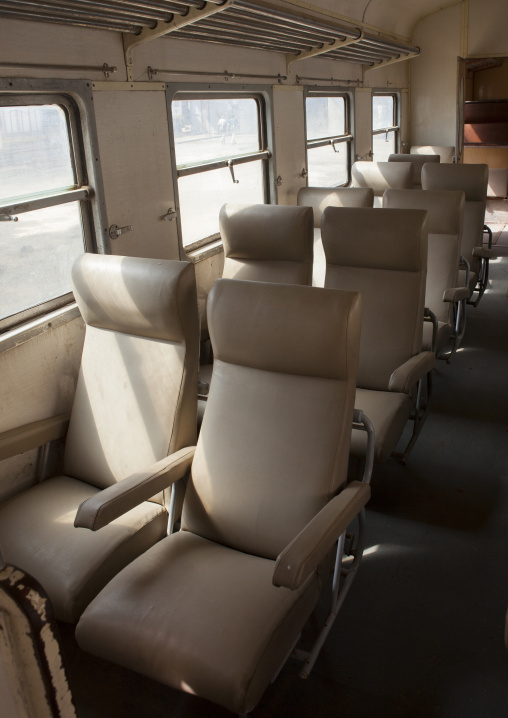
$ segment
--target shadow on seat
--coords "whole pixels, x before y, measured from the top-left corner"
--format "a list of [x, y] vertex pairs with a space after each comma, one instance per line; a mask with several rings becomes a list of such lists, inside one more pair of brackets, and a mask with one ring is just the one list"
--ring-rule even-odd
[[[485, 223], [485, 216], [488, 181], [488, 164], [433, 164], [424, 166], [422, 173], [422, 188], [426, 190], [448, 190], [463, 191], [465, 195], [465, 204], [464, 225], [461, 246], [461, 257], [465, 259], [466, 268], [460, 270], [460, 276], [459, 285], [469, 285], [471, 296], [467, 303], [477, 306], [488, 284], [489, 259], [496, 255], [491, 251], [492, 241], [492, 233]], [[483, 237], [485, 231], [489, 233], [488, 247], [483, 247]]]
[[357, 161], [352, 165], [352, 187], [364, 188], [369, 187], [373, 189], [374, 193], [374, 207], [382, 207], [382, 197], [385, 190], [390, 188], [401, 189], [412, 189], [414, 172], [412, 163]]
[[314, 221], [314, 252], [312, 286], [324, 287], [326, 264], [321, 237], [321, 219], [324, 209], [329, 206], [340, 207], [373, 207], [374, 193], [371, 188], [342, 188], [306, 187], [299, 190], [296, 203], [300, 206], [312, 206]]
[[[212, 288], [208, 301], [209, 324], [215, 355], [214, 376], [185, 497], [181, 529], [164, 539], [121, 572], [87, 608], [75, 633], [81, 648], [180, 690], [190, 692], [242, 714], [252, 710], [297, 643], [302, 628], [313, 611], [327, 576], [331, 548], [340, 541], [330, 616], [305, 663], [304, 671], [308, 674], [353, 577], [362, 551], [360, 545], [346, 580], [340, 578], [345, 530], [371, 496], [369, 484], [354, 482], [345, 487], [353, 411], [362, 303], [359, 294], [314, 288], [219, 279]], [[83, 503], [76, 521], [100, 533], [107, 518], [102, 513], [105, 497]], [[148, 495], [161, 487], [157, 482], [143, 490]], [[116, 516], [113, 498], [106, 509]]]
[[[451, 345], [451, 349], [444, 358], [449, 362], [461, 342], [465, 329], [465, 304], [469, 294], [468, 286], [459, 286], [459, 264], [465, 201], [463, 192], [418, 190], [386, 190], [383, 200], [384, 208], [418, 209], [427, 211], [428, 229], [428, 255], [425, 300], [425, 307], [433, 313], [437, 322], [437, 330], [435, 351], [439, 358]], [[432, 323], [426, 321], [424, 324], [422, 349], [427, 350], [434, 350]]]
[[421, 172], [424, 164], [429, 163], [439, 163], [440, 159], [439, 155], [429, 154], [391, 154], [388, 158], [388, 162], [411, 162], [413, 165], [413, 188], [416, 189], [421, 190]]
[[[7, 501], [0, 509], [0, 541], [6, 560], [34, 576], [47, 592], [58, 619], [75, 623], [87, 604], [119, 570], [167, 534], [168, 514], [164, 495], [145, 497], [149, 499], [109, 526], [101, 535], [74, 528], [74, 517], [81, 502], [136, 472], [147, 477], [162, 471], [167, 455], [195, 442], [199, 329], [194, 268], [192, 263], [86, 254], [74, 263], [72, 277], [75, 297], [86, 325], [85, 343], [65, 447], [63, 474], [47, 479]], [[1, 458], [41, 445], [62, 434], [63, 421], [57, 417], [7, 432], [0, 438]]]
[[[223, 278], [290, 284], [308, 285], [312, 284], [313, 247], [312, 211], [307, 207], [297, 207], [261, 204], [245, 205], [226, 204], [221, 208], [219, 217], [220, 231], [224, 247], [224, 258]], [[201, 390], [198, 405], [198, 425], [200, 427], [206, 406], [206, 394], [201, 392], [209, 390], [212, 374], [213, 357], [210, 352], [209, 339], [202, 344], [202, 354], [199, 376]]]
[[[327, 264], [325, 287], [362, 292], [362, 331], [356, 400], [354, 406], [364, 412], [373, 424], [375, 432], [375, 461], [387, 460], [395, 449], [409, 418], [413, 419], [413, 433], [400, 458], [406, 460], [426, 418], [430, 388], [430, 372], [435, 364], [435, 353], [421, 350], [427, 258], [427, 213], [420, 210], [335, 208], [329, 207], [323, 212], [322, 237]], [[354, 428], [351, 449], [352, 456], [366, 456], [366, 435]]]

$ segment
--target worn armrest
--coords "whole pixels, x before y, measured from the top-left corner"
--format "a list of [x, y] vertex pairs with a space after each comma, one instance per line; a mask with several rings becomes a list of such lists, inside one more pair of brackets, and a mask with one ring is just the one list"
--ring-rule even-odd
[[66, 434], [69, 422], [69, 415], [65, 414], [61, 414], [56, 416], [34, 422], [0, 433], [0, 461], [38, 447], [43, 445], [51, 441], [64, 437]]
[[390, 377], [388, 389], [394, 392], [408, 393], [411, 387], [426, 374], [433, 369], [436, 363], [436, 355], [432, 352], [424, 351], [413, 357], [395, 370]]
[[478, 246], [473, 248], [473, 252], [472, 253], [474, 257], [478, 257], [486, 259], [490, 259], [496, 256], [494, 252], [490, 249], [482, 246]]
[[131, 475], [82, 502], [75, 517], [74, 526], [85, 528], [95, 531], [107, 525], [112, 521], [182, 478], [190, 469], [195, 451], [195, 447], [185, 447], [152, 465], [149, 469]]
[[452, 303], [467, 299], [470, 297], [470, 291], [468, 287], [457, 287], [455, 288], [450, 288], [444, 291], [442, 299], [444, 302], [448, 302]]
[[329, 502], [304, 528], [288, 546], [281, 552], [277, 558], [272, 581], [274, 586], [281, 587], [286, 587], [292, 590], [298, 589], [321, 562], [337, 540], [351, 522], [369, 500], [371, 492], [368, 484], [354, 481]]

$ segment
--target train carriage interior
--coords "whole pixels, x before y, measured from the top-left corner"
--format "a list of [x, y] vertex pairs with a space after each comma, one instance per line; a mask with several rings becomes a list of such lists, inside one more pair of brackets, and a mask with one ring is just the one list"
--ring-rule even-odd
[[496, 0], [0, 0], [0, 715], [10, 718], [152, 718], [334, 716], [345, 718], [502, 718], [508, 703], [508, 5]]

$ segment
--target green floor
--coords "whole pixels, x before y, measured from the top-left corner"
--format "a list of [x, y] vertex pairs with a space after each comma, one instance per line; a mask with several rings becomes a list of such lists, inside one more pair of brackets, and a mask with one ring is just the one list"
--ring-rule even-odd
[[[508, 715], [508, 653], [502, 642], [508, 597], [508, 257], [491, 262], [491, 286], [477, 309], [469, 306], [464, 344], [450, 365], [440, 361], [435, 373], [431, 412], [406, 467], [392, 460], [375, 470], [372, 482], [373, 496], [367, 510], [367, 550], [358, 575], [340, 615], [308, 681], [300, 680], [296, 663], [288, 663], [253, 713], [253, 718], [287, 718], [297, 716], [356, 718], [384, 717], [500, 718]], [[224, 716], [232, 714], [197, 698], [180, 693], [82, 653], [74, 644], [71, 627], [63, 627], [64, 655], [79, 718], [117, 718]]]

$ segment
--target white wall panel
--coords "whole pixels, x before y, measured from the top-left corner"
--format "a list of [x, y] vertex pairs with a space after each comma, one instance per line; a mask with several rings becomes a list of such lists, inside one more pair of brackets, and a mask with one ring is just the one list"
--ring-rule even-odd
[[94, 92], [94, 101], [108, 222], [120, 227], [132, 225], [134, 230], [123, 234], [111, 243], [113, 254], [154, 258], [179, 259], [176, 221], [164, 221], [163, 217], [174, 204], [174, 195], [171, 174], [169, 137], [165, 93], [161, 91], [111, 91]]
[[0, 22], [0, 61], [4, 62], [60, 65], [64, 68], [74, 65], [98, 66], [96, 71], [91, 70], [55, 69], [48, 70], [43, 68], [17, 69], [0, 68], [1, 75], [5, 77], [60, 78], [76, 78], [96, 80], [107, 80], [100, 69], [104, 63], [117, 67], [117, 72], [110, 75], [109, 81], [122, 81], [127, 79], [123, 57], [122, 36], [117, 32], [90, 29], [6, 19], [2, 18]]
[[275, 176], [282, 177], [282, 183], [278, 188], [278, 204], [295, 205], [297, 193], [300, 188], [306, 186], [306, 181], [301, 172], [306, 166], [306, 147], [304, 117], [304, 100], [302, 87], [275, 86], [273, 95], [274, 99], [274, 124], [276, 156]]
[[488, 0], [487, 4], [484, 0], [469, 0], [468, 55], [475, 55], [484, 54], [487, 58], [493, 54], [508, 54], [508, 3], [504, 0]]
[[357, 88], [355, 94], [355, 157], [363, 160], [367, 160], [371, 159], [370, 152], [372, 149], [372, 93], [370, 89]]
[[0, 354], [0, 428], [1, 432], [35, 421], [70, 411], [74, 395], [84, 339], [84, 325], [80, 317], [52, 330], [47, 331], [22, 344]]
[[412, 60], [411, 75], [411, 145], [455, 145], [456, 138], [457, 59], [461, 51], [461, 5], [456, 5], [423, 19], [414, 30], [413, 43], [421, 48], [420, 56]]

